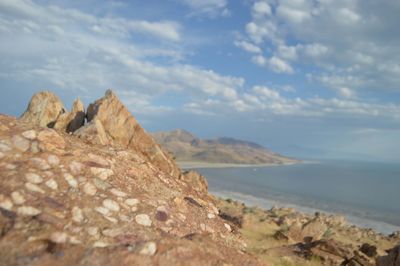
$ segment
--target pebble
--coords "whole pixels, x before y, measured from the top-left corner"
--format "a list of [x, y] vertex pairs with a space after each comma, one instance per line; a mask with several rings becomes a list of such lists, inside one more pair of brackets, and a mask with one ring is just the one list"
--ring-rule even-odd
[[45, 182], [45, 184], [46, 186], [54, 190], [57, 190], [58, 189], [58, 185], [56, 181], [53, 179], [51, 179]]
[[98, 235], [99, 230], [98, 229], [97, 227], [88, 227], [87, 230], [88, 234], [92, 236], [94, 236]]
[[13, 164], [6, 164], [5, 168], [8, 170], [13, 170], [17, 168], [17, 166]]
[[135, 220], [138, 224], [145, 226], [151, 226], [152, 224], [152, 222], [147, 214], [138, 214], [140, 215], [136, 215]]
[[59, 165], [60, 161], [59, 158], [55, 155], [49, 155], [47, 160], [50, 165], [55, 166]]
[[106, 190], [111, 186], [106, 182], [105, 182], [98, 178], [94, 178], [96, 179], [93, 179], [93, 181], [96, 187], [101, 190]]
[[51, 234], [50, 239], [52, 242], [60, 244], [65, 243], [66, 243], [68, 239], [68, 235], [64, 232], [55, 232]]
[[21, 193], [17, 191], [15, 191], [11, 193], [11, 197], [15, 204], [20, 205], [24, 203], [25, 201], [25, 199]]
[[105, 215], [109, 214], [110, 210], [109, 212], [109, 209], [102, 207], [96, 207], [95, 210], [101, 214]]
[[73, 207], [72, 212], [72, 220], [78, 223], [79, 223], [83, 222], [84, 218], [82, 210], [78, 207], [74, 206], [76, 207]]
[[74, 161], [70, 163], [69, 167], [72, 173], [72, 174], [76, 175], [80, 173], [81, 173], [83, 166], [84, 165], [78, 162]]
[[69, 173], [65, 173], [64, 176], [64, 178], [69, 185], [71, 187], [76, 188], [78, 187], [78, 183], [76, 179], [70, 174]]
[[102, 234], [105, 236], [110, 237], [115, 237], [119, 235], [123, 232], [121, 228], [116, 228], [112, 229], [108, 229], [102, 230]]
[[104, 218], [111, 222], [115, 224], [119, 222], [118, 221], [116, 218], [109, 216], [104, 216]]
[[2, 196], [0, 198], [1, 199], [0, 203], [0, 207], [7, 210], [11, 210], [13, 206], [13, 205], [12, 201], [9, 198]]
[[17, 213], [21, 215], [28, 216], [35, 216], [41, 213], [41, 210], [37, 209], [33, 207], [27, 206], [22, 206], [17, 209]]
[[151, 256], [155, 254], [157, 249], [156, 244], [155, 242], [147, 242], [139, 252], [140, 254], [144, 255]]
[[120, 207], [118, 203], [110, 199], [105, 199], [103, 202], [103, 206], [109, 210], [117, 212], [120, 210]]
[[41, 170], [47, 170], [51, 168], [49, 164], [43, 159], [39, 158], [31, 158], [30, 161], [35, 164], [35, 166]]
[[138, 204], [139, 202], [139, 200], [138, 199], [130, 198], [131, 199], [127, 199], [123, 202], [127, 205], [130, 206], [134, 206]]
[[224, 224], [225, 228], [230, 232], [232, 231], [231, 226], [229, 224], [225, 223]]
[[24, 132], [23, 131], [22, 136], [25, 138], [30, 140], [34, 140], [37, 136], [37, 134], [35, 130], [28, 130]]
[[110, 190], [111, 193], [118, 197], [126, 197], [127, 195], [126, 193], [117, 189], [114, 188]]
[[121, 221], [128, 222], [132, 222], [133, 218], [123, 214], [119, 214], [118, 216]]
[[43, 182], [43, 178], [37, 174], [33, 173], [27, 173], [26, 175], [25, 173], [25, 178], [31, 183], [35, 184], [39, 184]]
[[18, 135], [14, 135], [11, 140], [14, 146], [14, 147], [23, 152], [25, 152], [29, 149], [30, 145], [30, 141]]
[[91, 161], [104, 167], [108, 167], [109, 165], [108, 161], [105, 159], [97, 155], [90, 153], [89, 152], [88, 157], [90, 160]]
[[8, 145], [4, 143], [0, 143], [0, 151], [5, 152], [7, 152], [11, 150], [11, 149]]
[[25, 187], [29, 190], [34, 192], [43, 193], [44, 193], [44, 190], [43, 190], [38, 186], [34, 184], [27, 182], [26, 184], [25, 182]]
[[96, 176], [102, 180], [107, 180], [108, 178], [109, 177], [114, 174], [113, 170], [104, 168], [92, 167], [90, 169], [92, 174]]
[[208, 219], [214, 219], [216, 217], [215, 214], [211, 213], [208, 213], [207, 215]]
[[83, 186], [83, 190], [87, 195], [94, 196], [96, 194], [97, 190], [97, 188], [91, 183], [87, 183]]
[[33, 141], [31, 145], [31, 152], [36, 154], [36, 153], [40, 152], [39, 143], [37, 141]]
[[96, 241], [93, 245], [93, 247], [103, 248], [106, 247], [110, 246], [110, 244], [102, 241]]
[[131, 206], [131, 211], [134, 212], [135, 212], [139, 209], [138, 208], [137, 206], [133, 206], [132, 208]]

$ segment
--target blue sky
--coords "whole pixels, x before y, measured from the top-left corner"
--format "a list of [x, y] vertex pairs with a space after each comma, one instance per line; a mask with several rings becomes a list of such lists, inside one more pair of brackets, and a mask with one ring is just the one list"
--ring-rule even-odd
[[80, 97], [86, 104], [103, 95], [106, 89], [112, 88], [148, 131], [184, 128], [201, 137], [229, 136], [258, 142], [276, 151], [293, 156], [392, 161], [398, 161], [400, 157], [400, 16], [400, 2], [396, 0], [201, 0], [94, 1], [0, 0], [0, 81], [2, 93], [0, 100], [0, 112], [18, 116], [22, 113], [34, 92], [44, 89], [56, 92], [68, 107], [75, 97]]

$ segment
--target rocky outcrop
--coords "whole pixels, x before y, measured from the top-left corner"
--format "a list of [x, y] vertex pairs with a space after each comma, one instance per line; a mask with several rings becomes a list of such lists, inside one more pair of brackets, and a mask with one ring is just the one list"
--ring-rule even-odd
[[147, 134], [128, 110], [120, 101], [116, 95], [110, 90], [108, 90], [103, 98], [100, 99], [89, 105], [87, 112], [87, 118], [89, 123], [94, 119], [98, 119], [101, 123], [107, 136], [116, 144], [128, 149], [132, 149], [142, 154], [150, 162], [164, 172], [176, 177], [179, 178], [180, 174], [180, 170], [175, 163], [169, 156], [154, 140], [151, 136]]
[[57, 95], [51, 92], [39, 92], [33, 96], [26, 111], [22, 115], [20, 119], [24, 122], [43, 127], [55, 128], [56, 129], [68, 132], [73, 132], [82, 126], [83, 126], [85, 119], [85, 112], [83, 103], [78, 98], [74, 103], [71, 112], [67, 112], [63, 104]]
[[[14, 118], [0, 115], [0, 265], [205, 265], [262, 265], [259, 260], [244, 252], [244, 243], [231, 229], [228, 223], [218, 216], [218, 211], [212, 199], [207, 193], [188, 184], [182, 179], [171, 177], [168, 167], [166, 172], [146, 158], [142, 149], [136, 149], [132, 142], [142, 140], [152, 145], [149, 139], [140, 139], [142, 132], [137, 125], [131, 139], [126, 147], [97, 145], [60, 130], [22, 122]], [[105, 131], [110, 137], [110, 126], [126, 125], [121, 121], [115, 124], [104, 117], [104, 106], [99, 104], [98, 115], [90, 120], [93, 126], [103, 118]], [[133, 126], [133, 120], [127, 115], [127, 123]], [[113, 115], [120, 113], [115, 109]]]
[[96, 118], [93, 118], [89, 123], [75, 131], [74, 134], [75, 135], [91, 143], [103, 145], [107, 145], [111, 143], [100, 120]]
[[51, 92], [45, 91], [34, 94], [30, 102], [26, 111], [22, 115], [20, 119], [24, 122], [43, 127], [54, 127], [55, 124], [58, 118], [66, 112], [65, 108], [58, 96]]

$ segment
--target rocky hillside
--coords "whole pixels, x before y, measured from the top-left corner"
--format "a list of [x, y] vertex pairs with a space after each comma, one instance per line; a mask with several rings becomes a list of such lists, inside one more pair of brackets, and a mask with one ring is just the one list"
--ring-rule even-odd
[[80, 100], [75, 101], [71, 113], [67, 111], [58, 97], [48, 91], [34, 95], [26, 111], [19, 119], [5, 115], [0, 116], [0, 265], [262, 265], [260, 261], [245, 251], [245, 245], [239, 234], [231, 230], [234, 224], [221, 218], [214, 199], [207, 192], [207, 184], [203, 177], [194, 172], [182, 172], [170, 157], [136, 121], [113, 92], [107, 91], [106, 95], [89, 106], [86, 111]]
[[262, 146], [255, 143], [229, 138], [221, 138], [209, 140], [203, 140], [196, 137], [190, 133], [184, 130], [179, 129], [169, 132], [161, 132], [153, 133], [154, 138], [180, 162], [194, 162], [213, 163], [236, 164], [282, 164], [299, 162], [297, 160], [291, 159], [272, 152]]

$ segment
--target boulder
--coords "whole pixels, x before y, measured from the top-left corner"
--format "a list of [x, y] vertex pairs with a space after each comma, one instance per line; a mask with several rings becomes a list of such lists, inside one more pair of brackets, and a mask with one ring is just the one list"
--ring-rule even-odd
[[57, 120], [62, 114], [66, 113], [66, 110], [58, 96], [51, 92], [45, 91], [34, 94], [31, 100], [27, 109], [20, 118], [21, 121], [35, 125], [43, 127], [54, 127]]
[[75, 131], [84, 125], [85, 119], [85, 111], [83, 103], [78, 99], [77, 98], [73, 104], [71, 112], [66, 112], [60, 115], [55, 124], [54, 127], [56, 129], [68, 132], [73, 132]]
[[400, 266], [400, 245], [399, 245], [387, 251], [388, 254], [385, 256], [378, 257], [376, 261], [377, 266]]
[[87, 118], [89, 123], [96, 118], [101, 122], [108, 137], [113, 140], [113, 144], [119, 145], [124, 148], [133, 149], [141, 154], [161, 170], [177, 178], [180, 178], [180, 170], [173, 160], [155, 141], [138, 123], [134, 117], [111, 90], [108, 89], [104, 97], [89, 105], [87, 112]]
[[103, 126], [99, 119], [95, 118], [87, 124], [85, 126], [81, 127], [74, 132], [74, 135], [78, 136], [78, 137], [83, 139], [92, 143], [98, 144], [105, 145], [109, 144], [110, 142], [105, 131]]
[[375, 257], [377, 254], [377, 247], [373, 245], [367, 244], [369, 243], [365, 243], [360, 247], [360, 251], [369, 257]]

